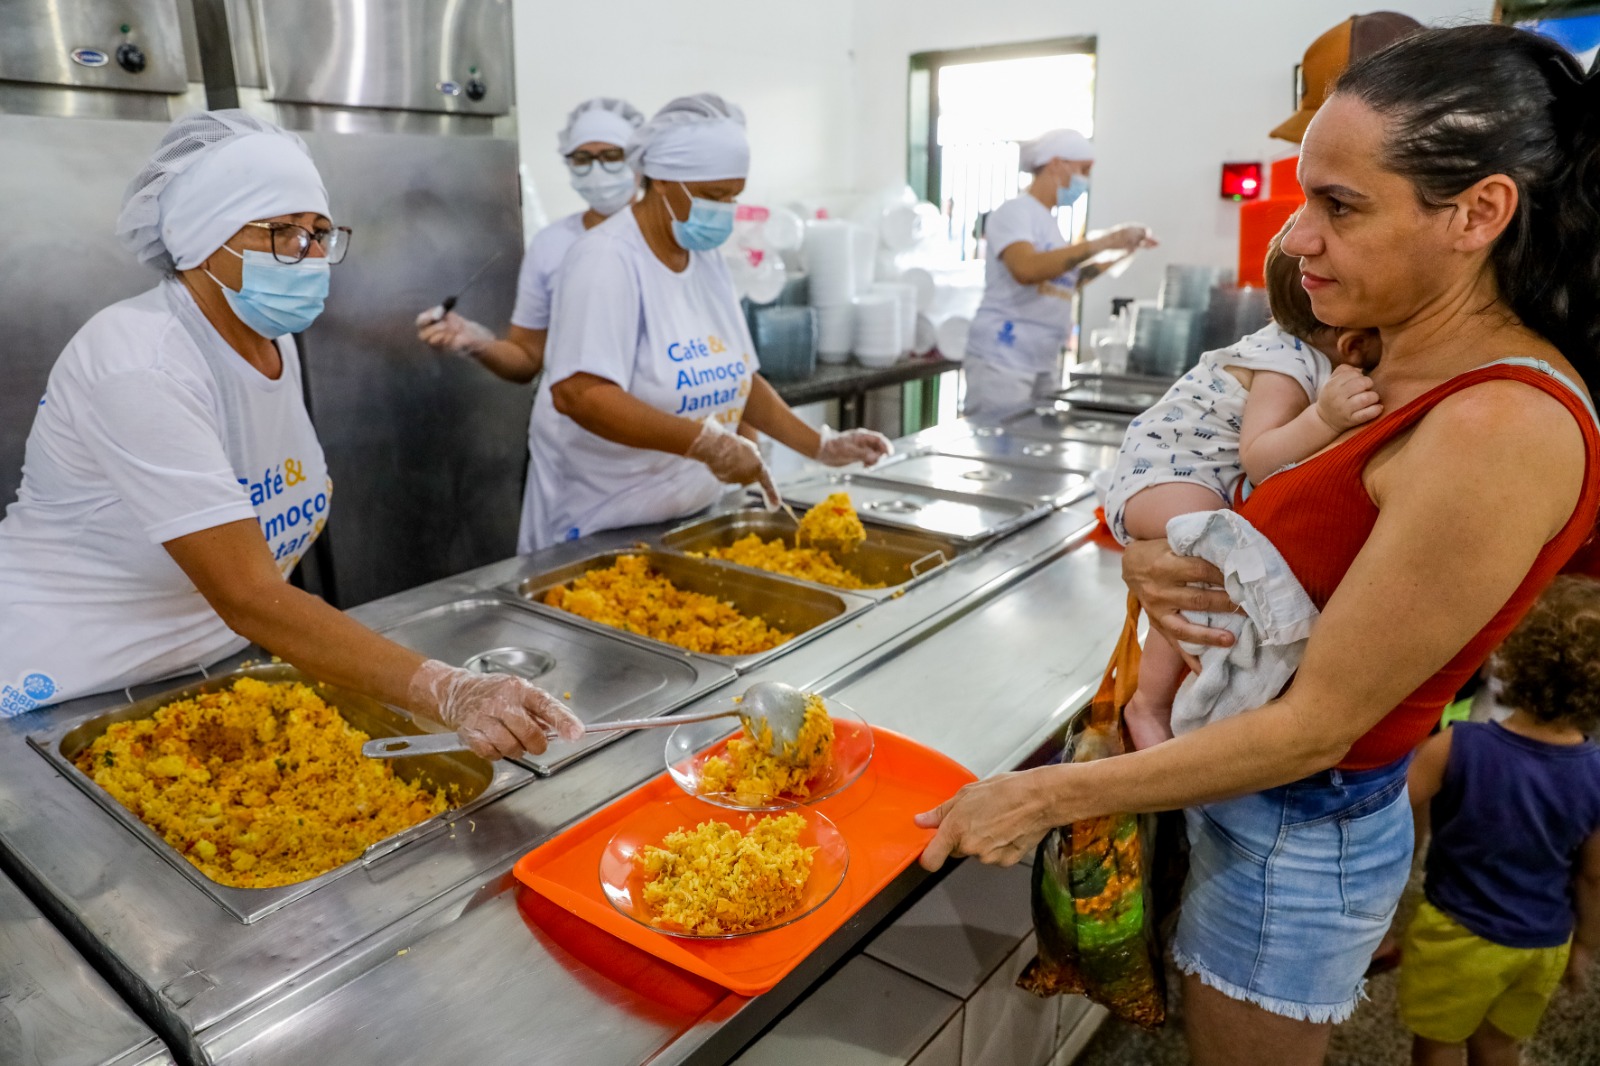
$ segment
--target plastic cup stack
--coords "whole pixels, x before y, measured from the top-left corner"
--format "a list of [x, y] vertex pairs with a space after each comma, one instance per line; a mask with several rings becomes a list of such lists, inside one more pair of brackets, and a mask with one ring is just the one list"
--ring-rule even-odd
[[950, 360], [959, 361], [964, 358], [971, 321], [970, 317], [959, 315], [950, 315], [937, 325], [937, 349], [941, 355]]
[[916, 329], [917, 305], [917, 295], [915, 287], [906, 282], [880, 281], [873, 284], [869, 291], [874, 294], [890, 296], [896, 300], [900, 316], [900, 333], [902, 344], [902, 354], [907, 354], [911, 352]]
[[803, 252], [809, 278], [810, 300], [817, 313], [817, 348], [819, 361], [828, 364], [845, 363], [848, 359], [854, 339], [854, 301], [860, 285], [857, 270], [857, 251], [862, 240], [857, 234], [861, 228], [845, 220], [818, 219], [806, 222]]
[[901, 302], [895, 295], [887, 293], [869, 293], [855, 299], [854, 353], [862, 364], [869, 367], [880, 368], [892, 365], [899, 359], [903, 351]]

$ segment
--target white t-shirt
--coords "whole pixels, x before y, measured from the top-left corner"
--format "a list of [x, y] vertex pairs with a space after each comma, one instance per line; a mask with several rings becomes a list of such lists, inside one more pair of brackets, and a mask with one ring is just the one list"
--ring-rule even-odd
[[563, 266], [541, 382], [530, 425], [530, 465], [518, 548], [522, 553], [603, 530], [685, 516], [712, 503], [725, 489], [700, 462], [667, 453], [623, 446], [591, 433], [554, 409], [550, 387], [581, 371], [610, 380], [651, 407], [697, 421], [713, 416], [731, 429], [740, 422], [759, 363], [721, 252], [690, 252], [690, 264], [681, 274], [669, 270], [648, 247], [631, 210], [624, 210], [590, 231], [574, 245]]
[[1011, 245], [1025, 243], [1042, 252], [1067, 246], [1054, 212], [1025, 192], [993, 210], [987, 217], [984, 230], [987, 249], [984, 297], [972, 320], [966, 352], [968, 358], [976, 358], [1021, 371], [1043, 372], [1054, 368], [1072, 323], [1072, 300], [1077, 284], [1078, 270], [1071, 270], [1043, 284], [1025, 285], [1017, 281], [1000, 256]]
[[544, 330], [549, 328], [557, 274], [569, 250], [586, 231], [582, 219], [586, 212], [580, 211], [548, 225], [536, 233], [529, 243], [520, 268], [516, 303], [511, 316], [511, 324], [527, 329]]
[[181, 283], [169, 278], [158, 287], [98, 312], [70, 341], [52, 370], [27, 441], [21, 489], [0, 523], [0, 716], [14, 715], [50, 703], [163, 678], [236, 653], [244, 647], [162, 547], [166, 541], [234, 521], [257, 518], [282, 573], [287, 576], [325, 525], [332, 490], [323, 453], [305, 409], [298, 356], [291, 336], [278, 339], [284, 372], [270, 381], [229, 347], [206, 321]]

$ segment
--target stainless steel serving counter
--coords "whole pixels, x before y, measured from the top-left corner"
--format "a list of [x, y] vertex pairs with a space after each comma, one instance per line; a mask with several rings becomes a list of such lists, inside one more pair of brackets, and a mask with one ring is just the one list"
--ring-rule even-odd
[[0, 876], [0, 1062], [12, 1066], [168, 1066], [175, 1061], [165, 1046], [9, 879]]
[[[205, 897], [26, 745], [24, 736], [127, 699], [119, 694], [0, 723], [0, 862], [119, 986], [185, 1063], [395, 1063], [725, 1063], [924, 880], [920, 867], [909, 870], [769, 994], [747, 1000], [690, 977], [658, 980], [622, 947], [602, 961], [579, 959], [570, 929], [518, 888], [508, 872], [518, 856], [663, 769], [662, 735], [646, 730], [507, 792], [422, 848], [403, 848], [276, 912], [244, 925]], [[1017, 766], [1063, 729], [1091, 693], [1120, 625], [1124, 595], [1117, 556], [1091, 541], [1091, 505], [1080, 502], [960, 558], [931, 578], [744, 674], [737, 685], [768, 679], [814, 688], [846, 701], [870, 722], [901, 731], [985, 775]], [[357, 608], [351, 614], [379, 630], [431, 608], [514, 585], [529, 576], [663, 531], [632, 529], [493, 565]], [[170, 681], [128, 695], [175, 687]]]

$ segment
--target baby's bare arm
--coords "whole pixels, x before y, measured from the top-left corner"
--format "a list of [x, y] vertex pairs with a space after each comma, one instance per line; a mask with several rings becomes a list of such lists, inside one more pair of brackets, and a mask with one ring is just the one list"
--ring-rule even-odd
[[1289, 376], [1269, 371], [1256, 371], [1246, 402], [1241, 437], [1241, 462], [1251, 481], [1257, 484], [1284, 466], [1310, 457], [1348, 430], [1377, 418], [1383, 411], [1370, 379], [1351, 365], [1337, 366], [1313, 403], [1308, 403], [1304, 389]]
[[1253, 375], [1245, 405], [1240, 440], [1241, 463], [1253, 483], [1258, 484], [1283, 466], [1302, 460], [1333, 441], [1338, 434], [1322, 418], [1301, 385], [1291, 376], [1271, 371], [1257, 370]]

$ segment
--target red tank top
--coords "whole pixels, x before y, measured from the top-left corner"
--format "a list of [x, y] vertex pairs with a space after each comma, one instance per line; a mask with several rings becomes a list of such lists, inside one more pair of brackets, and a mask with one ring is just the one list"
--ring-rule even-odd
[[1466, 683], [1593, 531], [1600, 506], [1600, 432], [1580, 397], [1557, 378], [1528, 366], [1490, 365], [1454, 377], [1388, 415], [1339, 446], [1268, 478], [1237, 509], [1276, 546], [1317, 607], [1323, 609], [1369, 536], [1379, 513], [1361, 481], [1365, 466], [1380, 449], [1414, 425], [1442, 399], [1485, 380], [1504, 379], [1518, 380], [1556, 397], [1580, 424], [1586, 450], [1586, 474], [1578, 506], [1558, 535], [1546, 544], [1509, 600], [1443, 669], [1426, 681], [1353, 745], [1339, 768], [1356, 771], [1386, 765], [1406, 755], [1431, 732], [1448, 700]]

